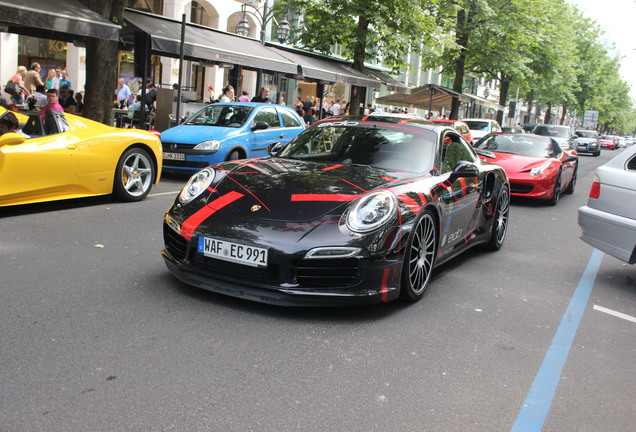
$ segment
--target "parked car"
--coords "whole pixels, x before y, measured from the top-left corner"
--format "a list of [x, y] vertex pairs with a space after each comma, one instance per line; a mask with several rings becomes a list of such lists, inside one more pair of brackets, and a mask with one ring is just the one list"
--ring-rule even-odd
[[472, 135], [469, 128], [467, 124], [462, 121], [455, 120], [441, 119], [430, 119], [428, 120], [434, 123], [442, 123], [454, 128], [456, 130], [467, 140], [470, 145], [473, 141]]
[[483, 162], [458, 132], [452, 128], [405, 116], [380, 116], [372, 115], [323, 120], [315, 123], [284, 147], [275, 144], [270, 148], [271, 158], [224, 162], [201, 170], [190, 179], [165, 215], [163, 228], [165, 248], [162, 255], [171, 273], [183, 282], [205, 289], [250, 300], [283, 305], [324, 305], [387, 302], [399, 298], [414, 302], [422, 297], [434, 268], [479, 243], [497, 251], [502, 245], [507, 231], [509, 212], [509, 184], [504, 170], [497, 165]]
[[611, 135], [602, 135], [599, 139], [602, 148], [607, 148], [613, 150], [617, 149], [617, 146], [618, 142], [615, 136]]
[[467, 124], [470, 130], [472, 137], [474, 143], [484, 136], [490, 133], [494, 133], [501, 132], [501, 127], [496, 120], [486, 119], [462, 119], [463, 122]]
[[635, 138], [632, 136], [627, 136], [625, 137], [626, 143], [627, 145], [631, 145], [636, 144], [636, 138]]
[[485, 137], [474, 145], [476, 152], [486, 161], [495, 163], [503, 167], [508, 175], [511, 187], [511, 195], [516, 196], [548, 200], [550, 204], [556, 205], [563, 191], [569, 194], [573, 193], [576, 185], [578, 168], [578, 156], [575, 150], [563, 150], [554, 139], [547, 137], [531, 134], [494, 134]]
[[596, 248], [618, 259], [633, 265], [636, 261], [636, 148], [633, 146], [616, 156], [605, 164], [597, 168], [586, 206], [580, 207], [578, 213], [578, 222], [582, 232], [581, 239]]
[[235, 102], [211, 104], [192, 115], [182, 124], [162, 132], [162, 140], [164, 152], [164, 170], [174, 172], [194, 172], [208, 166], [228, 160], [233, 160], [267, 156], [268, 145], [278, 142], [284, 145], [305, 129], [304, 123], [295, 111], [283, 105]]
[[560, 145], [562, 149], [567, 150], [576, 149], [576, 137], [569, 126], [541, 124], [535, 127], [532, 132], [533, 134], [545, 136], [552, 138]]
[[[117, 129], [82, 117], [53, 110], [47, 110], [44, 121], [38, 113], [27, 116], [22, 131], [31, 138], [15, 133], [6, 133], [0, 136], [0, 206], [7, 206], [90, 196], [111, 194], [124, 201], [137, 201], [146, 197], [153, 185], [159, 182], [162, 165], [161, 143], [158, 135], [138, 129]], [[7, 115], [5, 110], [0, 116]]]
[[620, 136], [617, 136], [617, 148], [624, 148], [627, 146], [627, 142], [625, 138]]
[[532, 124], [523, 124], [522, 128], [523, 128], [526, 133], [532, 133], [532, 132], [537, 125], [538, 124], [534, 123]]
[[576, 143], [576, 149], [578, 153], [590, 153], [595, 156], [599, 156], [601, 152], [601, 147], [598, 134], [596, 131], [588, 130], [576, 130], [575, 135], [577, 136]]

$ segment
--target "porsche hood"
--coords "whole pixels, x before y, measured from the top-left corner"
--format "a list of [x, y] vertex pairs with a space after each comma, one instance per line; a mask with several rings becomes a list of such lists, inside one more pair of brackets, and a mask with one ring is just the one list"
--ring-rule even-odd
[[212, 192], [208, 198], [208, 206], [214, 200], [222, 197], [233, 198], [233, 204], [224, 208], [224, 213], [236, 216], [267, 220], [288, 221], [306, 221], [315, 220], [329, 214], [341, 214], [350, 202], [370, 191], [383, 188], [388, 188], [413, 181], [412, 177], [390, 171], [369, 167], [319, 163], [284, 159], [256, 160], [229, 162], [215, 167], [217, 176], [211, 186]]

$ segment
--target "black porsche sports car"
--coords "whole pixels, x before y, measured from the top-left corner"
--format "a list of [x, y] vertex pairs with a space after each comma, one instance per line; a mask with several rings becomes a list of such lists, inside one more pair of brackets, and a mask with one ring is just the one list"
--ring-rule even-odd
[[497, 165], [483, 162], [460, 134], [449, 127], [406, 116], [369, 115], [362, 117], [329, 118], [314, 124], [284, 147], [271, 145], [269, 151], [271, 158], [229, 161], [203, 169], [191, 178], [166, 214], [163, 225], [165, 246], [162, 255], [171, 273], [187, 284], [229, 295], [267, 303], [286, 305], [325, 305], [384, 302], [399, 298], [415, 301], [423, 295], [434, 267], [477, 244], [498, 250], [504, 241], [508, 224], [510, 187], [505, 171]]

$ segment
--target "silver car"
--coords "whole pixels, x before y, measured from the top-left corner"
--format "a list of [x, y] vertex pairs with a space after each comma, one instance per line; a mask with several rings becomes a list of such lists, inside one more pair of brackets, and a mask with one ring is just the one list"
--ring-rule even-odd
[[636, 261], [636, 147], [632, 146], [618, 155], [597, 169], [588, 200], [587, 206], [580, 207], [578, 213], [578, 223], [582, 230], [581, 239], [596, 248], [612, 256], [633, 265]]

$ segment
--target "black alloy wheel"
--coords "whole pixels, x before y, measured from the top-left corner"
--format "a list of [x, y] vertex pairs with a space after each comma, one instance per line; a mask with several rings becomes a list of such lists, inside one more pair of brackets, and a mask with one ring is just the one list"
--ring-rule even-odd
[[505, 186], [500, 192], [495, 211], [491, 236], [488, 246], [491, 250], [499, 250], [503, 243], [506, 235], [509, 219], [509, 210], [510, 198], [508, 189]]
[[433, 269], [437, 247], [437, 229], [434, 217], [430, 210], [425, 210], [416, 222], [408, 242], [405, 254], [403, 266], [402, 280], [400, 294], [403, 300], [416, 301], [420, 299], [425, 291]]
[[119, 200], [130, 202], [139, 201], [145, 198], [151, 190], [155, 177], [155, 168], [154, 163], [146, 150], [135, 147], [127, 150], [121, 157], [116, 168], [113, 187], [113, 193]]

